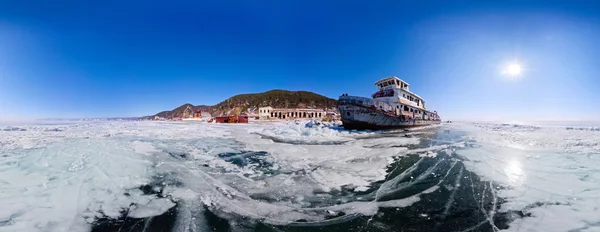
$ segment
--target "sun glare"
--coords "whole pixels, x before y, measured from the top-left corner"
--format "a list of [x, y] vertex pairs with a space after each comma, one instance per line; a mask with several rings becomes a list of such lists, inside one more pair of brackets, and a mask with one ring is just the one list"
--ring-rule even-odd
[[505, 72], [509, 75], [515, 77], [515, 76], [519, 76], [522, 72], [522, 68], [519, 64], [513, 63], [515, 64], [511, 64], [506, 68]]

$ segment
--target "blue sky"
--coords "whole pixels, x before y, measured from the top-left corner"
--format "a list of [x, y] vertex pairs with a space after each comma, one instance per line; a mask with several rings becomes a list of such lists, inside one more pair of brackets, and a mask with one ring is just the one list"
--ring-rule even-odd
[[[188, 102], [195, 104], [215, 104], [235, 94], [261, 92], [273, 89], [306, 90], [336, 98], [343, 93], [368, 96], [375, 90], [374, 81], [394, 74], [410, 83], [413, 91], [425, 98], [428, 108], [439, 111], [444, 119], [555, 120], [599, 119], [600, 113], [600, 30], [600, 2], [596, 1], [446, 1], [244, 1], [199, 1], [154, 3], [147, 1], [35, 1], [3, 1], [0, 10], [0, 118], [31, 117], [93, 117], [150, 115]], [[500, 75], [505, 66], [515, 58], [527, 69], [521, 78], [515, 79]]]

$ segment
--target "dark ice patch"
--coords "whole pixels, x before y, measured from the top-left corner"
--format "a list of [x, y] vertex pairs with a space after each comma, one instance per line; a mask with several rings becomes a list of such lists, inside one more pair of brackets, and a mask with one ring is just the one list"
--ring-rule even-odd
[[1, 130], [4, 131], [27, 131], [27, 129], [16, 127], [9, 126], [9, 127], [2, 128]]
[[204, 214], [204, 216], [208, 224], [208, 227], [213, 229], [211, 230], [216, 231], [223, 231], [223, 232], [227, 231], [231, 231], [230, 223], [225, 219], [219, 217], [209, 210], [207, 206], [202, 206], [205, 207]]
[[569, 130], [574, 130], [591, 131], [600, 131], [600, 127], [567, 127], [564, 129]]
[[299, 139], [285, 138], [281, 138], [274, 136], [267, 135], [258, 133], [254, 133], [261, 136], [261, 138], [265, 139], [269, 139], [277, 143], [281, 143], [297, 145], [342, 145], [347, 143], [349, 141], [308, 141]]
[[[177, 215], [177, 201], [175, 206], [171, 208], [161, 215], [143, 218], [134, 218], [128, 217], [128, 210], [121, 211], [121, 216], [117, 219], [104, 216], [105, 217], [96, 218], [92, 225], [92, 231], [102, 232], [115, 231], [129, 231], [138, 232], [136, 231], [155, 232], [172, 231]], [[149, 184], [142, 185], [137, 188], [142, 191], [144, 195], [154, 195], [158, 198], [169, 198], [163, 191], [166, 186], [183, 186], [182, 183], [170, 177], [169, 173], [153, 176]], [[125, 196], [131, 196], [131, 194], [126, 191]], [[135, 205], [134, 203], [130, 207]]]
[[189, 157], [190, 155], [188, 153], [180, 151], [165, 151], [165, 153], [166, 153], [172, 157], [179, 159], [182, 158], [180, 159], [185, 159]]
[[253, 152], [244, 151], [246, 152], [234, 153], [224, 153], [217, 155], [226, 161], [241, 167], [247, 166], [252, 164], [256, 165], [260, 168], [266, 168], [274, 166], [272, 163], [266, 160], [268, 153], [263, 151]]
[[143, 185], [137, 188], [140, 190], [146, 195], [153, 195], [164, 196], [163, 192], [164, 188], [168, 186], [183, 187], [183, 183], [178, 180], [171, 178], [169, 178], [170, 174], [163, 174], [156, 176], [152, 177], [151, 181], [149, 184]]
[[326, 219], [332, 219], [344, 216], [347, 215], [343, 212], [331, 212], [330, 214], [326, 216]]
[[92, 224], [92, 232], [113, 232], [117, 231], [140, 232], [171, 232], [177, 216], [176, 205], [161, 215], [145, 218], [133, 218], [127, 217], [127, 211], [122, 212], [122, 216], [116, 219], [106, 218], [101, 218]]

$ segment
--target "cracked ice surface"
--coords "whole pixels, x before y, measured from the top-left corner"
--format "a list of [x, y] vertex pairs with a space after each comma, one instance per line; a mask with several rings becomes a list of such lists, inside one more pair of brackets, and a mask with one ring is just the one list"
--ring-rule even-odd
[[594, 126], [551, 126], [492, 123], [461, 123], [404, 132], [345, 131], [336, 125], [318, 125], [314, 122], [294, 122], [235, 124], [220, 124], [177, 122], [44, 122], [0, 125], [0, 222], [0, 231], [87, 231], [102, 218], [151, 218], [177, 207], [177, 217], [173, 230], [178, 231], [207, 231], [207, 219], [202, 216], [207, 209], [233, 226], [252, 227], [258, 222], [274, 226], [329, 226], [358, 221], [361, 225], [348, 230], [389, 231], [406, 226], [414, 230], [465, 231], [475, 230], [490, 231], [505, 229], [511, 231], [595, 231], [599, 223], [598, 157], [600, 133]]
[[600, 123], [589, 123], [581, 125], [564, 123], [462, 123], [451, 126], [469, 132], [470, 141], [465, 145], [471, 149], [458, 150], [456, 154], [466, 157], [465, 165], [483, 178], [495, 181], [505, 186], [495, 191], [498, 196], [507, 200], [498, 212], [508, 212], [518, 210], [529, 216], [516, 219], [507, 231], [600, 231]]
[[[233, 213], [251, 218], [262, 218], [274, 224], [283, 224], [296, 220], [321, 220], [322, 208], [305, 208], [320, 200], [312, 191], [328, 192], [346, 186], [362, 189], [367, 188], [371, 182], [383, 179], [390, 157], [405, 152], [406, 148], [378, 149], [365, 148], [358, 144], [354, 149], [325, 145], [311, 145], [301, 146], [264, 139], [252, 131], [273, 131], [273, 125], [234, 125], [146, 122], [96, 122], [92, 123], [63, 123], [34, 125], [28, 124], [2, 127], [0, 138], [0, 205], [4, 206], [0, 214], [0, 231], [35, 231], [42, 230], [65, 231], [90, 229], [90, 223], [99, 218], [117, 218], [124, 214], [130, 217], [146, 217], [161, 214], [179, 202], [182, 208], [204, 204], [226, 216]], [[319, 137], [325, 140], [352, 141], [350, 132], [319, 127], [297, 135], [308, 138]], [[168, 179], [173, 185], [164, 184], [161, 195], [145, 193], [138, 188], [155, 183], [158, 176]], [[369, 203], [364, 203], [365, 209], [354, 209], [356, 204], [348, 205], [338, 204], [334, 206], [337, 211], [348, 207], [348, 213], [355, 212], [372, 215], [377, 210]], [[239, 152], [265, 151], [264, 160], [260, 160], [251, 153], [239, 156]], [[304, 130], [292, 124], [284, 124], [282, 131]], [[323, 203], [316, 207], [328, 207], [335, 204]], [[416, 143], [413, 138], [404, 143]], [[190, 228], [203, 228], [199, 225]]]
[[[188, 134], [198, 138], [203, 137], [184, 127], [177, 129], [162, 125], [115, 123], [93, 123], [81, 124], [71, 123], [48, 125], [28, 125], [18, 126], [19, 130], [3, 130], [0, 134], [0, 206], [0, 231], [63, 231], [84, 230], [90, 227], [88, 223], [99, 217], [118, 217], [133, 204], [138, 204], [137, 209], [131, 209], [131, 217], [160, 213], [173, 206], [173, 202], [157, 199], [156, 196], [143, 194], [137, 187], [151, 182], [151, 178], [160, 172], [154, 167], [161, 162], [161, 158], [153, 154], [156, 150], [151, 143], [143, 140], [154, 139], [173, 139]], [[222, 134], [219, 130], [214, 130], [213, 137]]]

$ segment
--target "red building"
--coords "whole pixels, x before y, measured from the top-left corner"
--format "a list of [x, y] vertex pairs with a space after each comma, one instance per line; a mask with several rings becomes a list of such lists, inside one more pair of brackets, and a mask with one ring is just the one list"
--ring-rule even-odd
[[193, 113], [193, 118], [201, 118], [202, 116], [202, 112], [200, 110], [196, 110], [194, 114]]
[[246, 115], [243, 115], [239, 116], [225, 116], [215, 117], [215, 122], [218, 123], [248, 123], [248, 116]]

